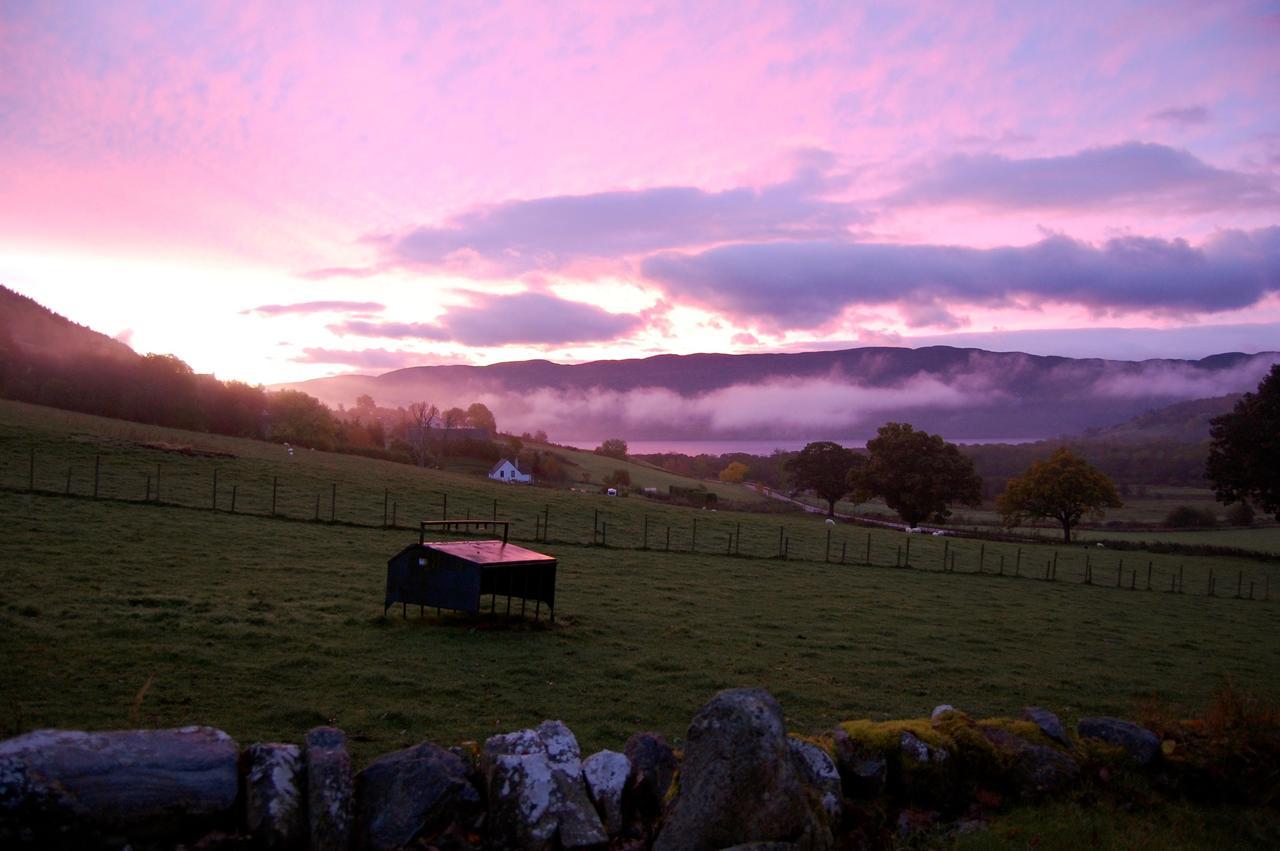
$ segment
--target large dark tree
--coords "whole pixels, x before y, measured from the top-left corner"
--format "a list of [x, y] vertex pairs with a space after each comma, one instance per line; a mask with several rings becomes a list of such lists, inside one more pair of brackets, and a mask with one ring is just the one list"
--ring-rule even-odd
[[797, 488], [811, 490], [819, 497], [828, 502], [828, 516], [834, 516], [834, 504], [851, 490], [847, 477], [855, 464], [856, 454], [851, 450], [829, 441], [811, 442], [786, 463], [786, 469]]
[[916, 430], [909, 424], [890, 422], [880, 428], [876, 437], [867, 443], [868, 463], [863, 480], [867, 489], [879, 497], [911, 527], [928, 518], [944, 519], [950, 514], [948, 506], [953, 503], [976, 505], [980, 501], [982, 481], [975, 471], [972, 460], [961, 454], [957, 447], [939, 436]]
[[1049, 459], [1034, 462], [1023, 475], [1011, 480], [996, 502], [1007, 526], [1016, 526], [1028, 519], [1051, 518], [1061, 523], [1065, 543], [1070, 543], [1072, 529], [1086, 513], [1101, 518], [1104, 508], [1119, 508], [1122, 503], [1111, 480], [1087, 462], [1077, 457], [1064, 447], [1055, 451]]
[[1276, 363], [1259, 386], [1256, 393], [1246, 393], [1237, 403], [1232, 411], [1211, 419], [1211, 445], [1206, 467], [1206, 477], [1211, 481], [1217, 499], [1224, 504], [1247, 500], [1280, 520], [1280, 363]]

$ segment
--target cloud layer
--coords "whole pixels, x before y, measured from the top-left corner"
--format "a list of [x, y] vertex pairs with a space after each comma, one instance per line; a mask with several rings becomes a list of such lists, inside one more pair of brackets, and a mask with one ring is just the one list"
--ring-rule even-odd
[[739, 319], [773, 330], [818, 328], [852, 305], [882, 305], [904, 301], [1001, 305], [1020, 298], [1031, 303], [1075, 303], [1099, 310], [1140, 310], [1174, 312], [1215, 312], [1252, 305], [1265, 295], [1280, 291], [1280, 226], [1246, 232], [1227, 230], [1197, 248], [1184, 241], [1124, 236], [1095, 245], [1055, 235], [1028, 246], [981, 249], [946, 246], [802, 242], [730, 245], [691, 255], [668, 253], [650, 257], [643, 265], [644, 274], [676, 297], [691, 299]]
[[926, 170], [890, 199], [893, 203], [917, 205], [960, 203], [1020, 209], [1077, 209], [1119, 204], [1155, 209], [1172, 207], [1191, 212], [1280, 207], [1280, 195], [1266, 177], [1212, 167], [1188, 152], [1159, 144], [1132, 142], [1120, 145], [1093, 148], [1066, 155], [1020, 159], [994, 154], [952, 156]]
[[242, 312], [270, 316], [276, 316], [294, 314], [336, 313], [376, 313], [385, 310], [385, 305], [379, 302], [335, 300], [318, 300], [313, 301], [285, 304], [265, 304]]
[[513, 295], [481, 297], [483, 301], [479, 305], [451, 308], [434, 323], [427, 323], [350, 320], [327, 326], [335, 334], [394, 339], [421, 339], [457, 342], [472, 346], [498, 346], [512, 344], [547, 345], [617, 339], [633, 332], [641, 326], [643, 320], [631, 315], [610, 313], [592, 305], [561, 299], [539, 292], [526, 292]]
[[510, 273], [559, 267], [575, 258], [618, 258], [681, 246], [698, 247], [727, 241], [838, 237], [863, 216], [852, 205], [826, 200], [825, 195], [841, 188], [844, 182], [827, 174], [832, 158], [823, 152], [809, 152], [791, 179], [757, 189], [741, 187], [714, 193], [685, 185], [546, 197], [502, 203], [460, 213], [435, 226], [418, 227], [388, 241], [388, 263], [435, 267], [477, 259], [489, 266]]

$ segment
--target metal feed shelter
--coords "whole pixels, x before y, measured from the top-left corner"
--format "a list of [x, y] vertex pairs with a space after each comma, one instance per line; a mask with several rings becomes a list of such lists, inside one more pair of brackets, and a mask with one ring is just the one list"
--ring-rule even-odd
[[[506, 614], [510, 616], [513, 597], [520, 600], [520, 615], [524, 615], [528, 603], [534, 603], [536, 619], [543, 604], [548, 607], [550, 618], [554, 623], [555, 582], [557, 562], [556, 558], [507, 542], [508, 521], [422, 521], [419, 542], [408, 546], [388, 560], [384, 615], [395, 602], [402, 603], [402, 616], [408, 604], [479, 614], [483, 597], [490, 596], [489, 612], [495, 614], [497, 597], [506, 596]], [[428, 528], [442, 527], [449, 529], [467, 526], [503, 526], [503, 539], [426, 542]]]

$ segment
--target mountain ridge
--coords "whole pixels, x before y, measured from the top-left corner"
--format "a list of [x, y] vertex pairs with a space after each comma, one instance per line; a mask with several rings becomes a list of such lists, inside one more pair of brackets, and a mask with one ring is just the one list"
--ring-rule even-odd
[[[357, 395], [368, 394], [382, 404], [406, 404], [423, 398], [444, 406], [480, 399], [490, 405], [509, 429], [540, 428], [569, 440], [621, 433], [633, 439], [680, 438], [711, 433], [721, 437], [868, 436], [887, 419], [904, 419], [954, 438], [1046, 438], [1114, 425], [1149, 410], [1177, 402], [1250, 390], [1280, 353], [1225, 352], [1194, 360], [1163, 358], [1132, 361], [995, 352], [971, 347], [929, 346], [918, 349], [879, 347], [793, 353], [656, 355], [650, 357], [560, 364], [543, 359], [492, 364], [407, 367], [377, 376], [341, 376], [277, 385], [303, 390], [332, 405], [352, 403]], [[743, 393], [761, 396], [761, 405], [778, 405], [775, 416], [728, 415]], [[819, 410], [831, 408], [828, 419], [806, 417], [802, 409]], [[683, 408], [683, 423], [678, 413], [652, 411], [652, 407]], [[544, 410], [556, 406], [569, 409], [568, 416]]]

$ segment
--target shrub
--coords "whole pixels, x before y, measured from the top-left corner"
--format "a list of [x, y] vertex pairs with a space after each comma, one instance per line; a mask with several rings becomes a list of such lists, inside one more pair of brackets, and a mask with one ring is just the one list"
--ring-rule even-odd
[[1226, 522], [1232, 526], [1251, 526], [1255, 518], [1255, 512], [1252, 506], [1248, 502], [1242, 501], [1234, 504], [1229, 507], [1226, 512]]
[[1186, 505], [1178, 505], [1165, 516], [1164, 525], [1173, 528], [1187, 528], [1213, 526], [1217, 524], [1217, 516], [1209, 509], [1200, 509]]

